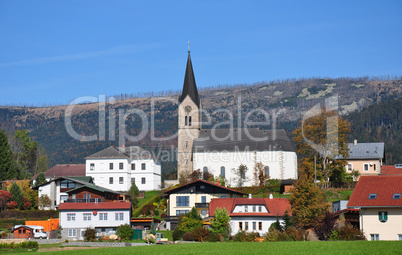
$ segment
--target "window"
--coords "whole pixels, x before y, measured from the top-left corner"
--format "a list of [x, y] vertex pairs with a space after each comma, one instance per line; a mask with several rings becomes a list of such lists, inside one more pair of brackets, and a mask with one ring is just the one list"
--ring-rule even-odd
[[253, 224], [253, 230], [256, 230], [256, 222], [251, 223]]
[[123, 184], [124, 182], [124, 178], [123, 177], [119, 177], [119, 184]]
[[208, 172], [208, 169], [205, 165], [203, 168], [203, 172], [205, 173]]
[[400, 199], [401, 197], [401, 193], [397, 193], [393, 194], [392, 200], [393, 199]]
[[110, 163], [109, 165], [109, 169], [112, 170], [113, 170], [113, 163]]
[[68, 236], [71, 237], [76, 237], [76, 233], [77, 233], [76, 229], [69, 229], [68, 232]]
[[222, 195], [224, 196], [221, 196], [221, 198], [226, 198], [226, 195]]
[[206, 196], [201, 196], [201, 203], [206, 203]]
[[262, 212], [262, 206], [260, 204], [258, 207], [258, 211], [261, 212]]
[[185, 116], [185, 126], [189, 125], [188, 124], [188, 116]]
[[113, 177], [110, 177], [109, 180], [109, 184], [113, 184]]
[[107, 221], [108, 219], [108, 214], [106, 213], [100, 213], [99, 216], [99, 220], [102, 220]]
[[84, 213], [83, 216], [83, 221], [91, 221], [91, 213]]
[[248, 229], [248, 222], [245, 222], [245, 231], [249, 230]]
[[122, 170], [124, 169], [124, 164], [123, 163], [119, 163], [119, 169]]
[[269, 166], [265, 166], [265, 176], [269, 176], [270, 172], [269, 174]]
[[68, 200], [68, 195], [61, 195], [60, 198], [60, 202], [62, 203], [66, 202], [67, 198]]
[[176, 206], [179, 207], [189, 207], [189, 196], [177, 196], [176, 199]]
[[363, 166], [363, 170], [365, 171], [369, 171], [369, 164], [367, 163], [366, 162]]
[[72, 189], [75, 188], [75, 182], [74, 182], [70, 180], [62, 180], [60, 183], [60, 188], [68, 188]]
[[188, 146], [188, 141], [185, 141], [185, 148], [189, 147]]
[[146, 170], [146, 164], [144, 163], [141, 164], [141, 169], [144, 170]]
[[402, 241], [402, 234], [398, 234], [398, 240], [401, 241]]
[[256, 212], [256, 207], [257, 206], [253, 205], [253, 212]]
[[205, 185], [201, 185], [200, 188], [201, 189], [205, 189]]
[[185, 214], [189, 212], [189, 210], [176, 210], [176, 216], [180, 216], [181, 214]]
[[347, 166], [347, 171], [351, 172], [353, 169], [353, 164], [352, 163], [348, 163]]
[[146, 178], [144, 177], [141, 178], [141, 183], [144, 184], [146, 184]]
[[370, 193], [368, 199], [376, 199], [377, 194], [373, 193], [371, 195]]
[[242, 230], [243, 229], [243, 225], [242, 222], [239, 222], [239, 229]]
[[221, 177], [225, 178], [225, 168], [223, 165], [220, 170], [220, 173]]
[[372, 241], [376, 241], [379, 240], [379, 234], [370, 234], [371, 238]]
[[193, 125], [192, 124], [192, 117], [190, 115], [188, 119], [189, 121], [189, 126]]
[[91, 171], [95, 170], [95, 164], [94, 163], [90, 163], [90, 170], [93, 170]]
[[262, 222], [258, 222], [258, 230], [260, 230], [261, 232], [262, 228]]
[[132, 163], [131, 166], [131, 170], [135, 170], [135, 163]]
[[131, 178], [131, 183], [135, 183], [135, 178]]
[[244, 207], [244, 211], [247, 212], [248, 212], [248, 206], [246, 204]]
[[381, 211], [378, 213], [379, 217], [379, 221], [385, 223], [388, 219], [388, 212], [384, 211]]
[[376, 164], [374, 164], [373, 167], [374, 167], [374, 171], [376, 171]]
[[208, 210], [201, 210], [201, 216], [204, 217], [206, 215], [207, 211]]
[[118, 221], [123, 221], [124, 219], [124, 213], [115, 213], [115, 220]]
[[70, 213], [68, 214], [67, 215], [67, 221], [75, 221], [75, 213]]

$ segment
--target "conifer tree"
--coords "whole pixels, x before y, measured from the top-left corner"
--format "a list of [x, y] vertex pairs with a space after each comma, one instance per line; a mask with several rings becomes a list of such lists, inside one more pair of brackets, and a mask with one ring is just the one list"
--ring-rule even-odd
[[46, 180], [45, 176], [43, 172], [41, 172], [37, 177], [35, 180], [35, 186], [41, 185], [42, 184], [46, 182]]
[[4, 130], [0, 130], [0, 181], [6, 180], [13, 179], [17, 178], [17, 171], [16, 173], [15, 165], [13, 159], [13, 154], [11, 150], [9, 145], [7, 136]]
[[19, 209], [23, 209], [24, 205], [24, 198], [21, 191], [20, 187], [14, 182], [11, 187], [10, 190], [11, 196], [12, 196], [11, 200], [16, 202]]

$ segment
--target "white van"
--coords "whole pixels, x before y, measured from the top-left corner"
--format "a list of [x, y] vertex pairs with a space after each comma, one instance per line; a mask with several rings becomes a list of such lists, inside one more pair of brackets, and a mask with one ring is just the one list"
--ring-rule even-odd
[[40, 226], [26, 225], [29, 227], [33, 229], [33, 237], [37, 239], [46, 239], [48, 238], [47, 234], [44, 230], [44, 227]]

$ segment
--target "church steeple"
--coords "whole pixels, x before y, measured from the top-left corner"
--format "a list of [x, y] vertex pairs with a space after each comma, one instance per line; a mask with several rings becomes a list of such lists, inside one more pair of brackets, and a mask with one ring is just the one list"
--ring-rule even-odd
[[190, 54], [190, 49], [188, 49], [188, 56], [186, 69], [184, 82], [183, 87], [182, 94], [179, 98], [179, 103], [180, 103], [185, 99], [188, 94], [195, 104], [199, 107], [200, 102], [199, 101], [198, 91], [196, 85]]

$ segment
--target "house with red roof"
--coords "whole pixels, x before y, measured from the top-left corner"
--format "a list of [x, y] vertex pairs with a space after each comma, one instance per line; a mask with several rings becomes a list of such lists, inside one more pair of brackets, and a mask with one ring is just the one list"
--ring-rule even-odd
[[[57, 164], [57, 165], [47, 170], [44, 174], [46, 181], [50, 181], [52, 179], [56, 179], [56, 178], [68, 176], [69, 177], [85, 177], [85, 164]], [[35, 174], [31, 179], [33, 183], [33, 186], [35, 186], [35, 181], [39, 174]]]
[[402, 164], [397, 164], [393, 165], [383, 165], [381, 169], [381, 175], [402, 175]]
[[208, 215], [209, 205], [210, 201], [215, 198], [240, 198], [247, 194], [245, 193], [210, 182], [199, 179], [171, 189], [164, 192], [164, 195], [168, 197], [167, 206], [168, 211], [166, 221], [168, 222], [167, 227], [169, 229], [173, 229], [177, 224], [178, 218], [181, 214], [188, 213], [194, 206], [203, 218]]
[[261, 235], [265, 234], [268, 230], [272, 223], [276, 222], [277, 218], [283, 224], [283, 217], [286, 211], [291, 215], [291, 207], [289, 201], [284, 198], [252, 198], [251, 195], [247, 198], [219, 198], [211, 200], [209, 208], [209, 215], [213, 217], [217, 208], [225, 208], [228, 212], [231, 219], [230, 223], [232, 232], [230, 233], [234, 235], [241, 230], [249, 232], [257, 232]]
[[401, 196], [402, 192], [402, 175], [382, 175], [378, 176], [361, 176], [347, 204], [348, 208], [360, 209], [360, 228], [368, 240], [402, 240], [402, 200]]
[[114, 201], [116, 202], [102, 202], [98, 203], [94, 202], [86, 203], [62, 203], [59, 207], [59, 222], [61, 230], [61, 235], [63, 239], [76, 240], [84, 240], [84, 234], [87, 228], [93, 228], [97, 231], [98, 236], [107, 235], [115, 232], [118, 226], [126, 224], [130, 224], [131, 210], [131, 202]]

